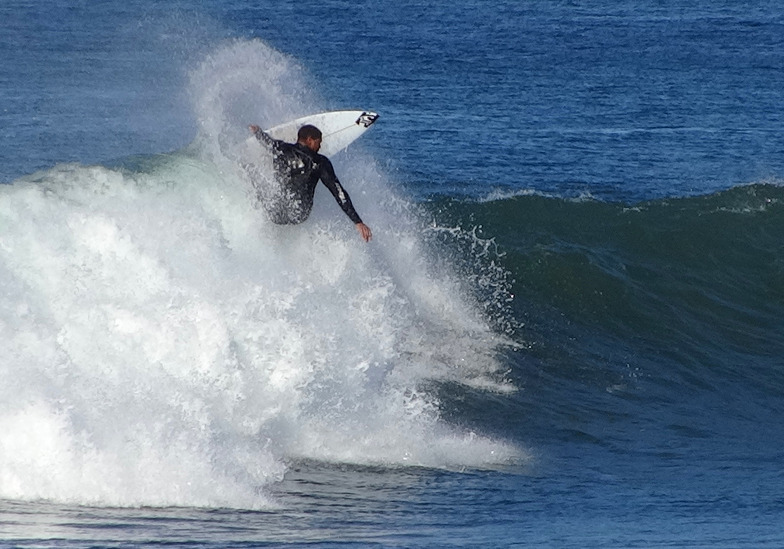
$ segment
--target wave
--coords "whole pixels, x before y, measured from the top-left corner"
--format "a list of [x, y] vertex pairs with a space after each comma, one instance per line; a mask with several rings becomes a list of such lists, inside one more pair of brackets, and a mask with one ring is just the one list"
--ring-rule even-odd
[[290, 460], [303, 459], [391, 466], [480, 467], [523, 458], [518, 446], [445, 421], [433, 383], [447, 383], [505, 393], [513, 390], [499, 353], [510, 342], [495, 329], [474, 288], [504, 286], [503, 277], [474, 265], [470, 281], [461, 277], [461, 259], [426, 235], [439, 232], [423, 223], [417, 206], [396, 196], [387, 177], [358, 149], [335, 160], [359, 211], [374, 230], [375, 241], [365, 245], [328, 195], [319, 195], [310, 221], [296, 228], [271, 225], [250, 198], [250, 183], [237, 166], [234, 145], [246, 136], [235, 125], [290, 116], [315, 105], [297, 103], [298, 66], [259, 41], [237, 41], [217, 51], [193, 72], [194, 104], [204, 130], [187, 151], [126, 160], [116, 166], [59, 165], [0, 187], [0, 378], [0, 498], [40, 499], [99, 505], [186, 505], [260, 507], [269, 504], [264, 488], [281, 479]]
[[[615, 371], [599, 377], [608, 388], [616, 384], [615, 379], [633, 377], [628, 364], [645, 362], [647, 374], [664, 384], [668, 381], [695, 388], [744, 381], [773, 394], [784, 389], [784, 373], [777, 361], [784, 351], [784, 341], [780, 327], [784, 311], [784, 250], [779, 239], [784, 229], [784, 187], [777, 181], [745, 185], [710, 195], [657, 200], [632, 204], [602, 202], [591, 198], [567, 199], [531, 193], [479, 201], [438, 200], [429, 205], [439, 223], [480, 227], [479, 236], [492, 237], [504, 257], [503, 265], [514, 280], [515, 314], [521, 326], [517, 338], [528, 343], [545, 341], [550, 348], [582, 347], [585, 359], [597, 373], [617, 361], [591, 358], [588, 349], [599, 345], [605, 347], [604, 356], [625, 357], [614, 364]], [[565, 366], [561, 365], [563, 375], [581, 375]]]

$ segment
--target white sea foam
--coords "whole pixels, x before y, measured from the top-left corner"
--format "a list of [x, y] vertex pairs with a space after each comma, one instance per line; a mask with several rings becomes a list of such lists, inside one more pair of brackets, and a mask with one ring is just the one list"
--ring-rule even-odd
[[[396, 197], [371, 158], [355, 151], [334, 160], [359, 211], [375, 232], [374, 242], [365, 245], [327, 192], [319, 191], [312, 219], [298, 227], [272, 226], [250, 200], [249, 183], [231, 155], [244, 136], [232, 129], [237, 123], [290, 116], [315, 106], [299, 104], [287, 86], [298, 81], [296, 66], [260, 42], [237, 42], [215, 53], [194, 75], [196, 110], [206, 130], [191, 151], [149, 159], [144, 169], [126, 170], [68, 164], [35, 174], [0, 189], [0, 498], [38, 499], [109, 505], [183, 505], [264, 507], [264, 487], [283, 478], [286, 460], [296, 458], [383, 465], [482, 466], [517, 458], [520, 451], [509, 444], [445, 424], [427, 381], [445, 381], [506, 390], [497, 353], [500, 341], [462, 284], [421, 240], [422, 227], [407, 202]], [[253, 103], [244, 94], [265, 99]]]

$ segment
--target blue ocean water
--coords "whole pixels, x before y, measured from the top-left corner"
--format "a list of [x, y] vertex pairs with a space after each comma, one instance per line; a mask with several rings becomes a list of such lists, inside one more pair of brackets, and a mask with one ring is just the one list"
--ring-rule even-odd
[[[784, 510], [781, 434], [784, 423], [784, 174], [784, 11], [775, 1], [737, 2], [344, 2], [197, 1], [106, 3], [4, 0], [0, 11], [0, 546], [14, 547], [781, 547]], [[344, 108], [373, 109], [382, 117], [366, 136], [332, 160], [375, 239], [365, 246], [325, 191], [306, 225], [273, 227], [254, 203], [238, 159], [249, 122], [268, 126], [314, 112]]]

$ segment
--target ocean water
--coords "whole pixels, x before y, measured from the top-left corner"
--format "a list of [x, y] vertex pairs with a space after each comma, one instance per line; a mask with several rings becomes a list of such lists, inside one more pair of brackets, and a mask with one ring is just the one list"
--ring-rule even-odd
[[[297, 2], [189, 0], [115, 3], [3, 0], [0, 17], [0, 547], [53, 547], [781, 547], [784, 543], [784, 242], [784, 9], [776, 2], [516, 2]], [[375, 240], [365, 245], [323, 188], [308, 223], [295, 227], [274, 226], [255, 202], [241, 150], [250, 122], [268, 127], [309, 113], [343, 108], [375, 110], [382, 117], [366, 135], [332, 161]]]

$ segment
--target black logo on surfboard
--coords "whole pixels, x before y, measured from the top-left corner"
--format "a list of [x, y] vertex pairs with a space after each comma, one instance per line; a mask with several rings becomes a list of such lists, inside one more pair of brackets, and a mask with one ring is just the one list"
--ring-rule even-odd
[[357, 125], [361, 125], [366, 128], [373, 124], [377, 120], [379, 116], [378, 114], [371, 112], [363, 112], [360, 116], [355, 122]]

